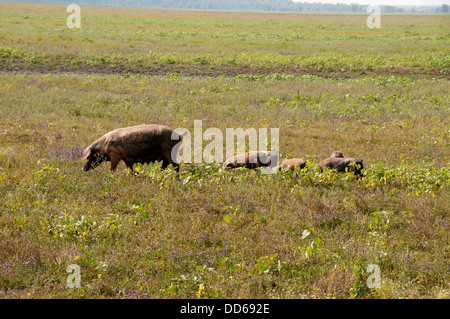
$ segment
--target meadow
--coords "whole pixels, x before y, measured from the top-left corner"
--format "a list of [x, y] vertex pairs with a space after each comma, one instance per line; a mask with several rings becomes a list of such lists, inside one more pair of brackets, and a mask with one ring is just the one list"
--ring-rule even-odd
[[[65, 6], [0, 3], [0, 298], [376, 298], [450, 298], [449, 189], [449, 27], [448, 16], [382, 15], [382, 29], [368, 29], [365, 15], [326, 15], [214, 12], [82, 7], [82, 29], [67, 29]], [[158, 163], [138, 166], [139, 176], [130, 175], [122, 162], [114, 175], [106, 163], [89, 172], [82, 172], [82, 152], [92, 141], [114, 128], [149, 123], [192, 129], [194, 120], [202, 120], [204, 129], [209, 127], [280, 128], [280, 157], [301, 157], [308, 160], [308, 168], [296, 174], [285, 172], [269, 175], [243, 169], [225, 172], [219, 164], [183, 164], [178, 175], [173, 169], [161, 170]], [[317, 170], [317, 164], [335, 150], [364, 159], [364, 177], [359, 181], [351, 174]], [[67, 267], [73, 263], [81, 267], [81, 288], [67, 288]], [[368, 288], [368, 265], [379, 265], [382, 285], [378, 288]]]

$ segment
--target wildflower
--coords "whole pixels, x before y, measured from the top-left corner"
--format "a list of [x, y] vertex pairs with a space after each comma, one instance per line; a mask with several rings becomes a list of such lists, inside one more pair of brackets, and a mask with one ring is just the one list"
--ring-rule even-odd
[[196, 294], [198, 298], [199, 297], [203, 294], [203, 292], [205, 289], [204, 284], [200, 283], [198, 286], [198, 290]]

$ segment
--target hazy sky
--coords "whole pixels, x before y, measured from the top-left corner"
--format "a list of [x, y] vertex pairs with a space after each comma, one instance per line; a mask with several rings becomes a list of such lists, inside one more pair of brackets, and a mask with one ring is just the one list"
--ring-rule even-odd
[[305, 2], [314, 3], [316, 2], [329, 3], [358, 4], [384, 5], [440, 5], [445, 4], [450, 5], [450, 0], [292, 0], [295, 2]]

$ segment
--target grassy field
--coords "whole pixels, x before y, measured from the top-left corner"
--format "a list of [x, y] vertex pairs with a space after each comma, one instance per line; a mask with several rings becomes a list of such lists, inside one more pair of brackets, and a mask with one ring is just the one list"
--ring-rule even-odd
[[[406, 16], [382, 15], [382, 29], [368, 29], [365, 23], [367, 16], [272, 14], [147, 10], [82, 7], [82, 29], [67, 29], [65, 6], [0, 3], [0, 298], [450, 298], [449, 189], [450, 166], [449, 49], [449, 16]], [[193, 120], [203, 120], [203, 130], [209, 127], [280, 128], [280, 150], [282, 157], [308, 158], [308, 169], [295, 176], [289, 172], [267, 175], [245, 170], [223, 171], [218, 164], [183, 164], [179, 174], [170, 169], [162, 171], [157, 164], [139, 166], [139, 177], [129, 175], [122, 162], [117, 172], [111, 175], [107, 163], [90, 172], [81, 172], [83, 148], [111, 129], [150, 122], [193, 130]], [[358, 181], [351, 173], [318, 172], [317, 163], [335, 150], [364, 159], [365, 177]], [[81, 288], [67, 288], [68, 266], [74, 264], [81, 266]], [[369, 264], [380, 266], [381, 287], [372, 289], [367, 286]]]

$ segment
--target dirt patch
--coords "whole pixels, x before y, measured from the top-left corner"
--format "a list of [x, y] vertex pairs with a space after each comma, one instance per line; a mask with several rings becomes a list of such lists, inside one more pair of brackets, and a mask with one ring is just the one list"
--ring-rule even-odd
[[244, 74], [257, 76], [262, 75], [278, 74], [311, 75], [328, 78], [352, 78], [361, 77], [369, 75], [390, 75], [405, 76], [449, 78], [448, 74], [444, 74], [440, 69], [419, 69], [421, 68], [407, 69], [403, 68], [347, 70], [341, 69], [322, 69], [311, 66], [298, 66], [294, 65], [276, 68], [272, 67], [254, 67], [233, 65], [189, 64], [149, 63], [141, 63], [137, 62], [129, 63], [125, 62], [92, 64], [81, 62], [74, 63], [64, 59], [43, 60], [38, 63], [30, 63], [27, 61], [15, 58], [0, 58], [0, 71], [5, 72], [30, 73], [38, 73], [43, 74], [52, 73], [57, 74], [66, 73], [89, 74], [121, 75], [126, 74], [139, 74], [153, 76], [163, 76], [171, 74], [175, 74], [185, 77], [217, 77], [221, 76], [232, 77]]

